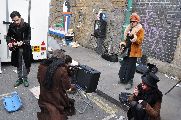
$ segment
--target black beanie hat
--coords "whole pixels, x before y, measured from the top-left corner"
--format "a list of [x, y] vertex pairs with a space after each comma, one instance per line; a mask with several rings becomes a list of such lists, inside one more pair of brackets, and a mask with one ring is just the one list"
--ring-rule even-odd
[[147, 84], [148, 86], [156, 88], [157, 86], [157, 82], [159, 82], [159, 78], [153, 73], [149, 72], [151, 73], [143, 74], [145, 75], [141, 76], [143, 82]]

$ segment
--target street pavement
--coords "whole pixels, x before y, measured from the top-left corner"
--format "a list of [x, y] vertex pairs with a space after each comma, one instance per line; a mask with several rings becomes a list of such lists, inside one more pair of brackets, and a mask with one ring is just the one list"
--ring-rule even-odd
[[[61, 48], [65, 50], [66, 50], [66, 54], [69, 54], [74, 60], [79, 62], [81, 64], [87, 65], [101, 72], [101, 74], [97, 88], [97, 93], [101, 96], [120, 107], [126, 111], [128, 109], [124, 105], [120, 103], [119, 98], [119, 94], [122, 92], [128, 92], [132, 93], [134, 89], [129, 90], [125, 90], [125, 85], [119, 84], [118, 83], [119, 80], [118, 73], [120, 66], [120, 62], [115, 62], [117, 63], [107, 61], [101, 58], [101, 56], [97, 54], [93, 51], [92, 50], [81, 47], [76, 48], [66, 47], [62, 46]], [[168, 95], [163, 95], [163, 98], [161, 112], [161, 116], [162, 120], [180, 120], [181, 118], [181, 91], [180, 93], [181, 89], [180, 87], [176, 87], [171, 91], [167, 94]], [[178, 81], [173, 78], [175, 77], [169, 75], [158, 72], [157, 75], [160, 79], [160, 81], [158, 84], [159, 89], [161, 90], [163, 94], [165, 94], [171, 87], [175, 85]], [[140, 83], [141, 83], [141, 74], [137, 73], [136, 72], [134, 79], [134, 84], [133, 88]]]
[[[28, 77], [29, 79], [30, 86], [26, 88], [22, 85], [21, 85], [16, 88], [13, 87], [13, 83], [14, 85], [16, 78], [17, 80], [16, 68], [12, 66], [11, 65], [10, 63], [6, 64], [3, 63], [2, 68], [2, 74], [0, 74], [0, 99], [4, 96], [10, 96], [6, 94], [16, 91], [19, 95], [22, 101], [23, 107], [18, 111], [11, 113], [9, 113], [3, 108], [2, 101], [0, 101], [0, 120], [37, 120], [37, 114], [40, 110], [38, 106], [38, 102], [37, 100], [30, 91], [30, 89], [34, 88], [34, 87], [39, 85], [36, 77], [37, 75], [37, 70], [39, 63], [40, 62], [34, 62], [31, 67], [31, 71]], [[88, 96], [92, 106], [88, 106], [84, 113], [80, 114], [77, 110], [82, 111], [86, 105], [87, 104], [83, 101], [86, 100], [87, 102], [87, 99], [82, 99], [81, 95], [82, 96], [86, 94], [69, 94], [69, 97], [74, 98], [76, 102], [75, 101], [76, 114], [72, 116], [69, 117], [69, 120], [122, 120], [121, 118], [125, 116], [126, 116], [126, 112], [125, 112], [121, 109], [120, 108], [94, 93], [89, 93]]]
[[[121, 92], [125, 92], [125, 85], [118, 84], [119, 76], [118, 78], [118, 73], [120, 66], [119, 62], [114, 63], [105, 60], [101, 58], [101, 56], [97, 54], [92, 50], [81, 47], [76, 48], [61, 46], [60, 48], [64, 49], [68, 55], [70, 55], [73, 59], [81, 64], [87, 65], [101, 72], [101, 75], [98, 84], [97, 89], [97, 93], [93, 93], [91, 101], [94, 103], [94, 108], [91, 112], [90, 107], [83, 115], [77, 114], [69, 118], [71, 120], [81, 120], [79, 119], [86, 120], [121, 120], [121, 116], [126, 116], [126, 112], [127, 108], [119, 102], [119, 98], [118, 97]], [[33, 63], [29, 77], [30, 81], [30, 85], [27, 89], [22, 85], [17, 88], [12, 87], [16, 78], [16, 69], [9, 64], [3, 64], [2, 68], [3, 72], [0, 76], [0, 99], [2, 94], [9, 93], [13, 91], [17, 91], [20, 95], [22, 99], [23, 103], [23, 107], [20, 111], [8, 114], [0, 105], [0, 120], [35, 120], [37, 111], [39, 111], [39, 106], [38, 108], [37, 100], [32, 94], [29, 90], [31, 88], [38, 85], [36, 76], [37, 74], [37, 68], [40, 63]], [[162, 120], [180, 120], [181, 116], [181, 96], [180, 87], [175, 87], [171, 92], [163, 96], [163, 101], [161, 110], [161, 114]], [[163, 93], [163, 94], [167, 91], [174, 85], [175, 85], [177, 81], [172, 79], [165, 74], [158, 72], [157, 74], [160, 79], [158, 86]], [[100, 103], [104, 106], [104, 102], [97, 102], [97, 94], [103, 97], [114, 104], [116, 106], [111, 105], [110, 107], [104, 107], [100, 109]], [[136, 73], [134, 79], [134, 86], [141, 82], [141, 74]], [[116, 115], [109, 112], [104, 111], [114, 111], [112, 107], [120, 107], [116, 109], [120, 112], [116, 112]], [[133, 92], [133, 89], [132, 89], [126, 92]], [[107, 110], [103, 108], [111, 108]], [[120, 110], [126, 110], [124, 112]]]

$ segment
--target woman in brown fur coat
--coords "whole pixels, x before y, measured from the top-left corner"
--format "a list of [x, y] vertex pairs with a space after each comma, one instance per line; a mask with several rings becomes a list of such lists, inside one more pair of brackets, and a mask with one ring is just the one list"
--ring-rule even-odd
[[127, 56], [123, 58], [123, 60], [119, 71], [119, 75], [120, 81], [117, 83], [121, 84], [119, 83], [127, 84], [126, 89], [127, 90], [131, 89], [133, 84], [133, 80], [136, 69], [136, 65], [137, 59], [138, 57], [142, 57], [142, 50], [141, 46], [143, 41], [144, 35], [144, 30], [139, 22], [140, 22], [140, 18], [136, 13], [132, 13], [131, 17], [130, 18], [130, 23], [125, 30], [124, 35], [124, 42], [121, 42], [120, 45], [121, 51], [125, 50], [126, 48], [128, 51]]
[[141, 77], [143, 82], [136, 87], [135, 88], [132, 96], [130, 98], [129, 96], [130, 108], [128, 111], [128, 120], [160, 120], [160, 112], [162, 100], [162, 96], [163, 96], [161, 91], [159, 90], [157, 86], [157, 81], [158, 83], [159, 79], [156, 75], [152, 73], [147, 73], [149, 74], [146, 74]]
[[39, 65], [37, 77], [40, 84], [40, 93], [38, 102], [41, 112], [38, 112], [37, 114], [38, 120], [66, 120], [68, 119], [67, 116], [74, 114], [75, 111], [74, 106], [74, 101], [69, 98], [68, 97], [66, 91], [72, 88], [70, 82], [68, 74], [68, 65], [71, 60], [72, 60], [68, 55], [68, 59], [65, 58], [67, 58], [64, 54], [62, 50], [55, 50], [51, 58], [44, 61]]

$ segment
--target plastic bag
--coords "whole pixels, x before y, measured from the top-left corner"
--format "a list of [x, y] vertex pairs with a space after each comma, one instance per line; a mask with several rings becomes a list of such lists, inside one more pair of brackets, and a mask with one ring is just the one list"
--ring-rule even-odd
[[5, 110], [9, 112], [13, 112], [17, 111], [22, 107], [22, 103], [20, 98], [17, 92], [14, 92], [10, 93], [10, 95], [6, 96], [5, 95], [2, 99]]

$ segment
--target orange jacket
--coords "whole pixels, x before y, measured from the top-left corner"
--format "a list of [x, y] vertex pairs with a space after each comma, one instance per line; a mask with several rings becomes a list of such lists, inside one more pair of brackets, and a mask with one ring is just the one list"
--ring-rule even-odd
[[130, 57], [142, 57], [142, 47], [141, 47], [144, 37], [144, 29], [143, 28], [141, 29], [136, 33], [137, 39], [136, 41], [131, 44], [131, 50], [129, 58]]
[[[134, 38], [133, 38], [135, 42], [132, 42], [131, 47], [131, 49], [129, 57], [142, 57], [142, 44], [144, 37], [144, 29], [143, 29], [141, 24], [137, 23], [139, 24], [133, 28], [132, 29], [132, 30], [130, 34], [134, 35]], [[122, 44], [126, 44], [126, 37], [131, 28], [129, 24], [125, 30], [124, 35], [124, 42], [121, 42], [120, 45]]]

